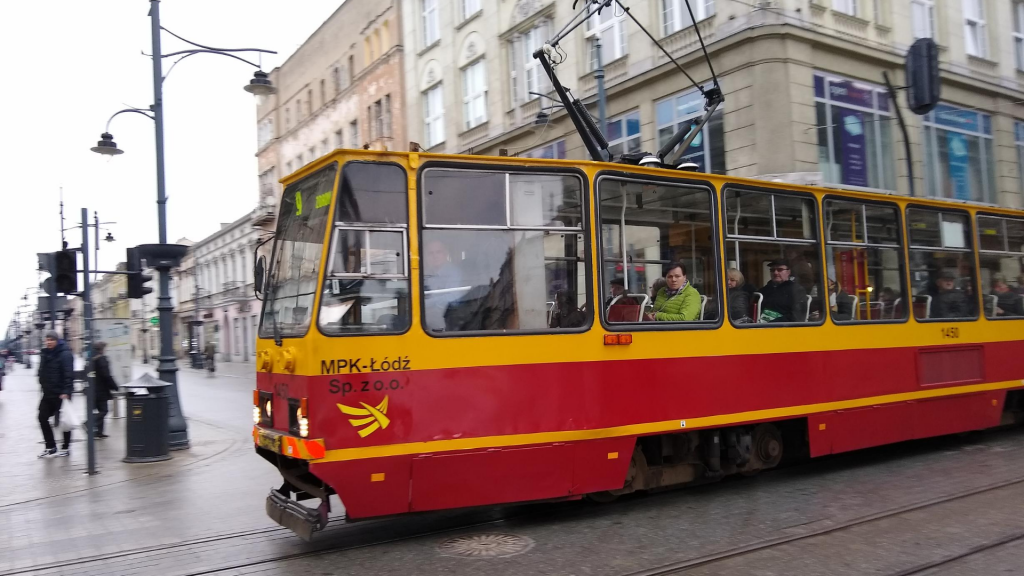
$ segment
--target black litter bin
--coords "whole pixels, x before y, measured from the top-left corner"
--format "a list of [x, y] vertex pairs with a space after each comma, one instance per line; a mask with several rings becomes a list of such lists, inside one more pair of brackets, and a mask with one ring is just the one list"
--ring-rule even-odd
[[148, 373], [123, 387], [127, 390], [127, 453], [124, 462], [133, 463], [154, 462], [170, 459], [168, 436], [168, 406], [167, 383], [155, 378]]

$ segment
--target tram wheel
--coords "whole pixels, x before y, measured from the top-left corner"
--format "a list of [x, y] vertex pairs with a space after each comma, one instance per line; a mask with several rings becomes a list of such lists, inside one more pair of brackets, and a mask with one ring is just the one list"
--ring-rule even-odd
[[761, 424], [753, 431], [753, 447], [756, 454], [762, 465], [762, 469], [772, 468], [778, 465], [782, 459], [783, 451], [783, 441], [781, 433], [776, 427], [770, 424]]
[[587, 498], [594, 502], [603, 504], [610, 503], [618, 499], [619, 495], [609, 491], [601, 491], [587, 494]]

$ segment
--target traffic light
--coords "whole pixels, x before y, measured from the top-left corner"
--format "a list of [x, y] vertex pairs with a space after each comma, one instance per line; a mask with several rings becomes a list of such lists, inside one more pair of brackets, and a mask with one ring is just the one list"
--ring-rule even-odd
[[128, 291], [128, 298], [133, 299], [141, 299], [144, 295], [152, 293], [153, 289], [144, 285], [153, 279], [152, 275], [143, 273], [142, 269], [141, 256], [137, 248], [127, 248]]
[[56, 291], [63, 294], [73, 294], [78, 292], [77, 281], [77, 259], [75, 253], [69, 249], [53, 253], [53, 273]]

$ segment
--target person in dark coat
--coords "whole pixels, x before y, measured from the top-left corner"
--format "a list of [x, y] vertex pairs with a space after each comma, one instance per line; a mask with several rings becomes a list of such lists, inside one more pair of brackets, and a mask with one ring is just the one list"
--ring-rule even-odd
[[118, 385], [111, 375], [109, 360], [105, 355], [106, 342], [98, 342], [94, 344], [94, 355], [92, 361], [93, 382], [95, 387], [94, 397], [95, 407], [98, 413], [95, 425], [96, 438], [108, 438], [104, 431], [104, 421], [108, 412], [109, 402], [113, 397], [113, 393], [117, 391]]
[[73, 372], [74, 362], [72, 353], [63, 341], [60, 341], [56, 332], [50, 330], [45, 337], [46, 347], [41, 351], [38, 377], [42, 390], [42, 396], [38, 410], [38, 418], [44, 439], [45, 449], [38, 457], [42, 458], [69, 456], [71, 432], [66, 430], [63, 434], [63, 444], [58, 452], [52, 428], [49, 423], [49, 418], [59, 415], [63, 400], [69, 400], [73, 390]]
[[936, 282], [938, 292], [934, 299], [930, 317], [943, 319], [954, 318], [967, 318], [973, 316], [968, 298], [962, 290], [956, 287], [956, 275], [947, 269], [941, 273]]
[[1024, 296], [1016, 293], [1010, 288], [1002, 278], [998, 277], [992, 280], [992, 295], [997, 296], [996, 309], [992, 312], [999, 317], [1017, 317], [1024, 316]]
[[791, 273], [788, 260], [784, 259], [779, 259], [768, 263], [772, 276], [771, 280], [758, 291], [763, 297], [759, 322], [805, 322], [807, 314], [806, 291], [790, 277]]
[[742, 273], [736, 268], [731, 268], [727, 270], [728, 305], [729, 315], [731, 320], [735, 323], [749, 323], [753, 322], [751, 316], [750, 297], [750, 293], [744, 289], [745, 284], [745, 279]]

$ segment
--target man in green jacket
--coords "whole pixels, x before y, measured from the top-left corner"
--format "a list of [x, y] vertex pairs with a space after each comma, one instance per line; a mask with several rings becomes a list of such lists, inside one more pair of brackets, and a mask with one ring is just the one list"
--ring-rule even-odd
[[653, 311], [644, 315], [645, 321], [693, 321], [699, 319], [701, 298], [697, 290], [688, 283], [685, 266], [680, 262], [672, 262], [664, 270], [664, 276], [667, 286], [660, 289], [656, 296], [653, 307]]

